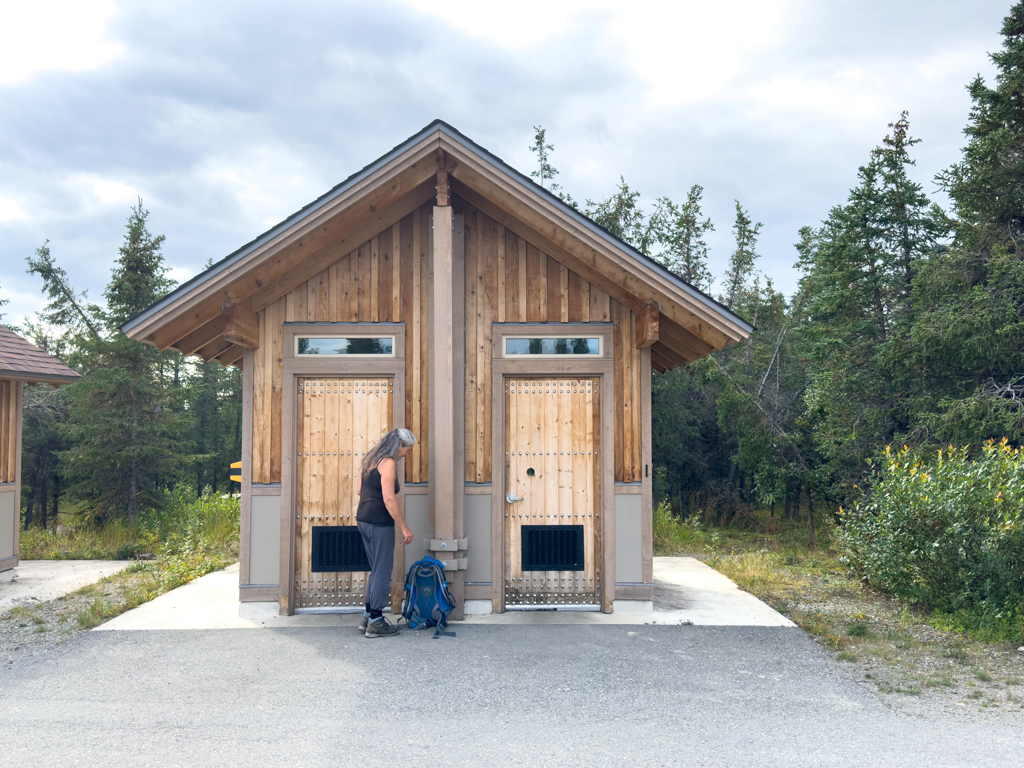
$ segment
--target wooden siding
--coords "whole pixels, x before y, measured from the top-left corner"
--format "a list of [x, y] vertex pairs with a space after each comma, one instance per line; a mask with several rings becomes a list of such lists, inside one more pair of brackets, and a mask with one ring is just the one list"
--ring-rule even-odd
[[[491, 324], [495, 322], [613, 322], [616, 371], [615, 404], [615, 481], [636, 482], [642, 479], [641, 351], [635, 348], [635, 314], [574, 272], [464, 201], [456, 199], [454, 204], [465, 212], [466, 291], [465, 398], [465, 481], [488, 482], [492, 481], [491, 434]], [[428, 481], [428, 366], [429, 250], [431, 207], [429, 203], [349, 253], [339, 253], [336, 261], [303, 284], [260, 311], [260, 348], [254, 351], [252, 483], [275, 483], [281, 481], [281, 452], [282, 322], [406, 322], [406, 425], [419, 440], [406, 464], [405, 482]]]
[[21, 382], [8, 380], [0, 380], [0, 483], [15, 483], [19, 479], [16, 477], [18, 464], [17, 460], [18, 432], [20, 428], [20, 416], [18, 404], [18, 392]]
[[470, 205], [466, 203], [466, 417], [465, 428], [466, 452], [465, 481], [479, 483], [492, 481], [491, 452], [491, 368], [492, 322], [614, 322], [615, 374], [615, 481], [634, 482], [642, 480], [641, 379], [641, 351], [635, 348], [635, 314], [571, 270]]
[[406, 322], [406, 424], [419, 440], [405, 463], [405, 482], [426, 482], [429, 441], [427, 388], [429, 279], [428, 260], [431, 207], [427, 204], [350, 253], [340, 254], [338, 260], [286, 295], [260, 311], [260, 348], [254, 351], [252, 483], [272, 483], [281, 482], [281, 414], [283, 322]]

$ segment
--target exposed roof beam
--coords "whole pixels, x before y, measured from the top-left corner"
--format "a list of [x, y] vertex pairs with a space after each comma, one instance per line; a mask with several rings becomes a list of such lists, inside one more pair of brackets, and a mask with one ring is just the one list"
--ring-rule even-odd
[[215, 358], [216, 361], [227, 367], [237, 363], [244, 356], [244, 348], [237, 345], [233, 345]]
[[236, 305], [221, 313], [227, 317], [223, 335], [225, 340], [242, 348], [259, 349], [259, 319], [258, 315], [241, 306]]
[[685, 354], [691, 354], [695, 357], [703, 357], [715, 351], [713, 347], [691, 333], [680, 327], [662, 316], [659, 325], [659, 340], [664, 344], [676, 349]]
[[651, 355], [651, 364], [659, 373], [663, 373], [675, 367], [666, 359], [662, 357], [656, 348], [652, 348]]
[[684, 356], [663, 344], [659, 343], [652, 347], [652, 355], [657, 354], [659, 358], [665, 362], [668, 368], [676, 368], [684, 366], [696, 359]]
[[186, 356], [194, 355], [201, 348], [220, 336], [223, 332], [225, 324], [224, 314], [219, 314], [210, 321], [178, 338], [173, 338], [183, 331], [189, 331], [183, 324], [175, 324], [175, 333], [162, 334], [162, 343], [157, 345], [159, 349], [163, 350], [173, 346]]
[[218, 338], [203, 347], [198, 353], [202, 358], [204, 362], [210, 362], [228, 350], [233, 346], [230, 342], [226, 341], [222, 338]]
[[173, 337], [187, 329], [181, 324], [174, 324], [175, 334], [168, 333], [164, 335], [162, 347], [158, 345], [161, 350], [173, 346], [186, 356], [192, 355], [211, 342], [221, 336], [244, 347], [256, 349], [259, 345], [258, 316], [243, 307], [234, 306], [221, 309], [218, 315], [198, 328], [178, 338]]
[[636, 347], [639, 349], [645, 349], [650, 347], [659, 341], [659, 310], [657, 306], [652, 304], [645, 307], [637, 314], [636, 323]]

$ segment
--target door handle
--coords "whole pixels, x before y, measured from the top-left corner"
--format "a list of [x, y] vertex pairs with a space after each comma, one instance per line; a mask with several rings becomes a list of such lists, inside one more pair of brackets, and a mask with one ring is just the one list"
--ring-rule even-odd
[[516, 496], [511, 490], [506, 496], [506, 501], [511, 504], [522, 500], [523, 497]]

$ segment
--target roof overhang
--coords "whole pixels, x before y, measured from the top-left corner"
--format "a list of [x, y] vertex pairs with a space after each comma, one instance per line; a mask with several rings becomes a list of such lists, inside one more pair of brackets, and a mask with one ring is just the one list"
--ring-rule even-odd
[[246, 343], [244, 329], [252, 323], [252, 315], [434, 197], [439, 164], [447, 173], [454, 192], [636, 312], [655, 306], [660, 313], [661, 337], [652, 350], [652, 360], [659, 369], [673, 368], [747, 338], [753, 329], [748, 322], [613, 235], [442, 121], [436, 121], [295, 214], [181, 286], [121, 326], [125, 333], [134, 339], [231, 364], [240, 359]]
[[40, 374], [22, 371], [18, 371], [4, 370], [0, 369], [0, 380], [6, 380], [21, 381], [32, 384], [39, 383], [48, 383], [58, 386], [75, 383], [82, 377], [77, 374], [70, 376], [61, 376], [49, 374]]

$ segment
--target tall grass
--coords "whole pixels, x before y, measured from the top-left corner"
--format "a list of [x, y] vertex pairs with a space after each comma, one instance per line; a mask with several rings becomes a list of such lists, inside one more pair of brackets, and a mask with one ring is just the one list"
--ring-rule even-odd
[[653, 511], [653, 536], [654, 554], [659, 555], [674, 555], [705, 551], [719, 545], [720, 537], [718, 533], [701, 522], [697, 515], [682, 521], [672, 513], [668, 501], [661, 501]]
[[62, 515], [57, 533], [30, 527], [20, 535], [20, 556], [22, 560], [45, 559], [99, 559], [116, 560], [131, 559], [138, 553], [152, 553], [164, 558], [183, 552], [201, 551], [220, 560], [237, 557], [240, 504], [237, 498], [208, 493], [197, 499], [189, 489], [181, 487], [167, 493], [166, 504], [159, 510], [144, 510], [136, 524], [130, 525], [124, 520], [112, 520], [101, 526], [89, 520], [86, 514]]

